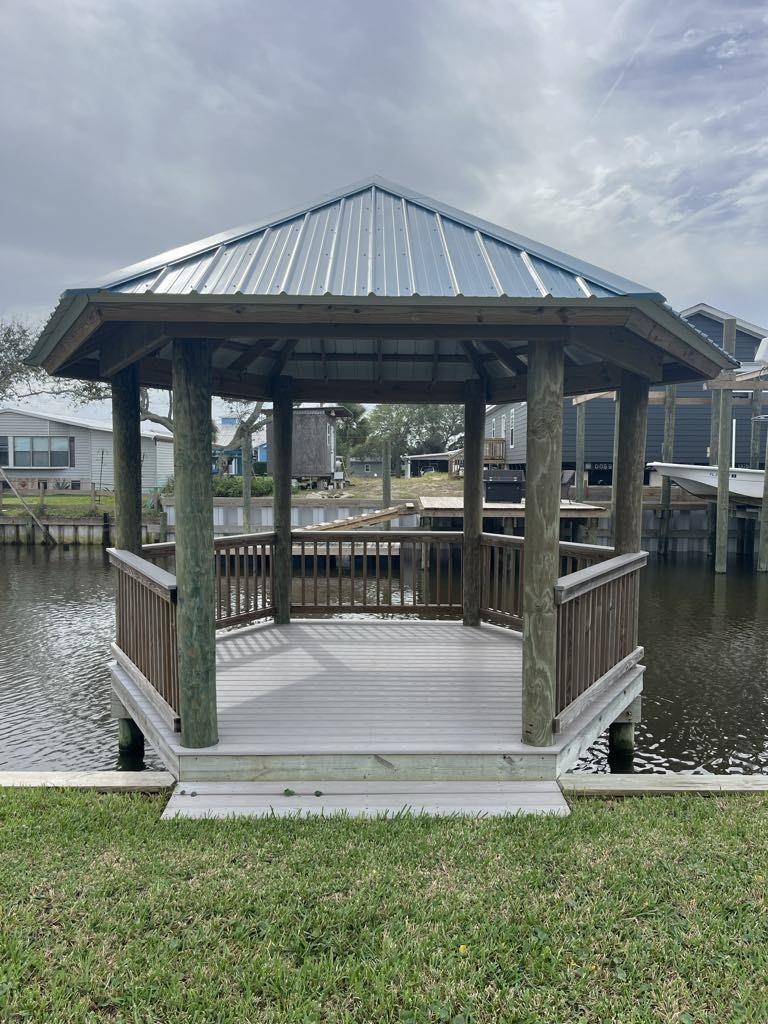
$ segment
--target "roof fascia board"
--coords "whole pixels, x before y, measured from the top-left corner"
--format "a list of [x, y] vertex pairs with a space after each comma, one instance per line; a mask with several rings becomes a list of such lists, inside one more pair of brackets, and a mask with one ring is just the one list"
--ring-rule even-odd
[[729, 314], [724, 311], [711, 306], [705, 303], [698, 303], [691, 307], [681, 311], [680, 315], [686, 318], [698, 314], [704, 315], [721, 323], [728, 319], [736, 319], [738, 329], [745, 333], [751, 334], [761, 340], [768, 335], [768, 328], [764, 328]]

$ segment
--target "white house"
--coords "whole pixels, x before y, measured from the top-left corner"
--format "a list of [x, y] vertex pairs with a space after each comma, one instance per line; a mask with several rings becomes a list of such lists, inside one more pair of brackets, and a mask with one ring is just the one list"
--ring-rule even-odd
[[[44, 413], [6, 406], [0, 408], [0, 467], [18, 490], [37, 490], [43, 481], [50, 489], [89, 490], [92, 482], [99, 488], [108, 490], [114, 488], [113, 443], [111, 426], [65, 415]], [[142, 488], [147, 491], [164, 486], [174, 472], [174, 453], [173, 438], [170, 434], [144, 430], [141, 435], [142, 471]], [[0, 485], [7, 486], [0, 476]]]

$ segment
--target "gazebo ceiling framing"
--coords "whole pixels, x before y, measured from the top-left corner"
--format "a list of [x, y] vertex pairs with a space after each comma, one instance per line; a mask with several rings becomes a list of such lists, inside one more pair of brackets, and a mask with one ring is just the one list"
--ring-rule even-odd
[[213, 341], [213, 389], [224, 398], [271, 398], [278, 377], [291, 377], [294, 397], [302, 400], [464, 402], [468, 385], [483, 390], [488, 401], [525, 400], [528, 348], [544, 338], [565, 341], [565, 394], [576, 394], [616, 388], [627, 370], [655, 384], [710, 378], [735, 364], [716, 344], [677, 315], [656, 292], [377, 178], [350, 187], [299, 210], [193, 244], [117, 272], [89, 287], [65, 291], [38, 343], [31, 360], [57, 375], [107, 381], [128, 365], [137, 364], [142, 385], [171, 388], [171, 345], [175, 337]]

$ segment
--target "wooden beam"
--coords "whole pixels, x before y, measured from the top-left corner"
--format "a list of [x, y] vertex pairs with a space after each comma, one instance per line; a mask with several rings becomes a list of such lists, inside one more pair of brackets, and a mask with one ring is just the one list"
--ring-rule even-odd
[[276, 624], [287, 624], [290, 620], [292, 568], [291, 517], [293, 419], [293, 404], [292, 383], [289, 378], [278, 378], [275, 384], [273, 401], [274, 487], [273, 509], [275, 537], [275, 547], [273, 571], [273, 585]]
[[178, 663], [182, 746], [192, 748], [206, 747], [217, 743], [215, 616], [213, 559], [214, 543], [211, 471], [211, 371], [212, 345], [196, 341], [176, 340], [173, 344], [173, 375], [175, 438], [176, 572], [178, 588], [177, 619]]
[[475, 628], [480, 625], [480, 616], [482, 581], [481, 576], [481, 544], [483, 501], [483, 468], [485, 417], [485, 401], [482, 388], [474, 384], [464, 404], [465, 434], [464, 446], [463, 553], [462, 575], [463, 595], [463, 625]]
[[60, 368], [70, 361], [99, 329], [105, 321], [100, 311], [92, 307], [86, 307], [79, 315], [67, 331], [64, 337], [44, 360], [42, 365], [49, 374], [56, 374]]
[[608, 337], [597, 337], [587, 328], [572, 328], [569, 346], [577, 347], [583, 351], [638, 375], [646, 377], [650, 380], [660, 380], [662, 373], [662, 351], [627, 332], [616, 329], [608, 332]]
[[262, 355], [270, 350], [275, 343], [275, 339], [268, 339], [255, 341], [239, 354], [225, 369], [229, 372], [239, 372], [247, 369]]
[[116, 547], [140, 556], [142, 548], [142, 522], [141, 441], [139, 383], [136, 365], [126, 367], [115, 374], [111, 384], [112, 398], [114, 479], [116, 522]]
[[101, 346], [99, 356], [99, 368], [101, 376], [109, 379], [126, 367], [136, 363], [167, 345], [171, 339], [166, 335], [158, 332], [153, 325], [131, 324], [123, 327], [118, 336]]
[[582, 503], [585, 499], [585, 461], [586, 439], [586, 404], [577, 404], [576, 411], [576, 444], [575, 487], [575, 500]]
[[618, 440], [616, 461], [614, 467], [614, 547], [616, 555], [638, 552], [641, 548], [642, 534], [642, 503], [647, 423], [648, 385], [645, 379], [625, 372], [620, 393], [618, 424]]
[[269, 372], [269, 377], [272, 382], [280, 377], [294, 349], [298, 343], [298, 339], [291, 339], [285, 341], [281, 350], [275, 353], [273, 364]]
[[[670, 385], [665, 388], [664, 421], [664, 429], [662, 449], [662, 461], [666, 463], [674, 462], [674, 448], [676, 413], [676, 385]], [[659, 554], [665, 557], [668, 553], [668, 539], [671, 514], [671, 479], [665, 474], [662, 478], [660, 519], [659, 526]]]
[[523, 375], [528, 372], [528, 368], [527, 364], [501, 342], [497, 340], [483, 338], [482, 343], [495, 357], [498, 361], [515, 375]]
[[[719, 397], [720, 404], [718, 430], [718, 482], [716, 520], [715, 555], [715, 573], [724, 574], [727, 569], [727, 557], [730, 497], [729, 492], [730, 468], [734, 461], [734, 455], [731, 451], [732, 440], [731, 435], [731, 390], [721, 390]], [[737, 324], [736, 319], [730, 318], [723, 322], [723, 343], [726, 353], [735, 354]]]
[[553, 742], [553, 721], [555, 714], [557, 647], [557, 615], [554, 600], [554, 587], [559, 575], [560, 482], [561, 478], [564, 346], [562, 340], [535, 344], [530, 350], [528, 376], [528, 396], [526, 505], [537, 511], [526, 519], [524, 581], [522, 718], [522, 742], [538, 746], [547, 746]]
[[460, 344], [479, 379], [484, 382], [488, 380], [488, 374], [482, 358], [471, 340], [462, 340]]
[[706, 355], [661, 326], [640, 310], [635, 309], [630, 311], [624, 324], [627, 329], [646, 341], [666, 351], [677, 359], [694, 368], [707, 378], [714, 376], [719, 370], [714, 351], [712, 357]]

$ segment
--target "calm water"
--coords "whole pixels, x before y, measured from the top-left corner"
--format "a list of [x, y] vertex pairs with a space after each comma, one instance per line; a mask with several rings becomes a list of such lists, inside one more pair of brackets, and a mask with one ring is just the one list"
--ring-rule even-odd
[[[686, 559], [664, 565], [652, 562], [643, 578], [640, 631], [647, 652], [643, 723], [638, 729], [635, 771], [702, 770], [718, 773], [768, 773], [768, 580], [734, 564], [726, 578], [715, 578], [707, 561]], [[115, 727], [109, 716], [108, 646], [113, 632], [113, 577], [100, 549], [25, 549], [0, 546], [0, 769], [101, 769], [117, 767]], [[601, 739], [580, 767], [592, 771], [608, 771], [606, 739]], [[160, 768], [158, 756], [148, 747], [145, 765]]]

